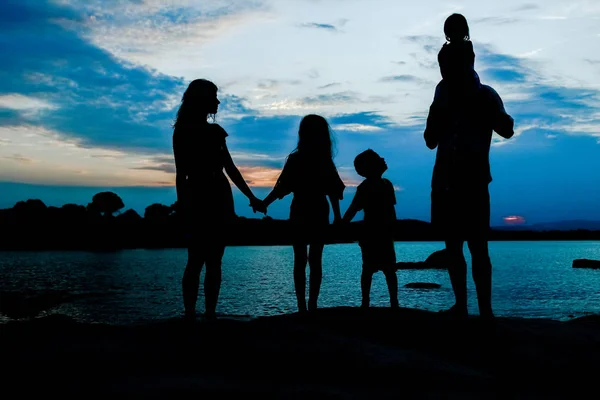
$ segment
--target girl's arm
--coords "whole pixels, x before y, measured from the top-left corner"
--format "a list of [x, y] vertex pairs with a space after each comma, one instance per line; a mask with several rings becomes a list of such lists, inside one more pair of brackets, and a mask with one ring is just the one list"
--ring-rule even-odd
[[268, 208], [270, 204], [271, 204], [276, 200], [279, 198], [279, 197], [276, 192], [276, 191], [275, 187], [267, 196], [263, 201], [264, 205], [264, 206]]
[[292, 172], [294, 163], [289, 160], [292, 158], [288, 158], [276, 183], [272, 190], [263, 201], [266, 208], [276, 200], [280, 199], [286, 196], [292, 192]]
[[343, 193], [345, 189], [345, 185], [340, 177], [336, 167], [332, 160], [329, 176], [330, 178], [328, 184], [328, 195], [334, 215], [334, 222], [339, 222], [342, 220], [339, 203], [342, 198], [343, 200]]

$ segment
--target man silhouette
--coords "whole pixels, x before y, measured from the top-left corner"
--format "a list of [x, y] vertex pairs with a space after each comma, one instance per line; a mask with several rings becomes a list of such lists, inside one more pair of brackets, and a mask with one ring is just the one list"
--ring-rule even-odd
[[427, 146], [432, 150], [438, 147], [432, 180], [431, 224], [442, 234], [448, 254], [448, 270], [456, 300], [455, 305], [445, 312], [461, 317], [467, 317], [466, 263], [463, 252], [463, 245], [466, 240], [472, 257], [472, 271], [477, 293], [480, 317], [493, 318], [491, 302], [491, 265], [488, 249], [488, 240], [490, 212], [489, 184], [492, 180], [489, 162], [489, 153], [493, 131], [508, 139], [514, 135], [514, 119], [505, 111], [501, 98], [493, 88], [481, 84], [478, 77], [467, 70], [455, 70], [447, 74], [437, 87], [433, 102], [429, 111], [424, 137]]

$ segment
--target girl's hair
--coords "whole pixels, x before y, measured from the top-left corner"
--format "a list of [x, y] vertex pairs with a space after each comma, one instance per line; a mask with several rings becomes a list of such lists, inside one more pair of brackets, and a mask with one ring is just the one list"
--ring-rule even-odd
[[454, 13], [447, 18], [444, 25], [444, 31], [446, 38], [449, 42], [453, 41], [468, 40], [470, 36], [468, 24], [466, 18], [462, 14]]
[[[204, 118], [203, 123], [209, 115], [209, 113], [205, 111], [208, 107], [208, 103], [214, 99], [218, 90], [217, 86], [210, 81], [203, 79], [196, 79], [191, 82], [182, 97], [180, 106], [177, 112], [176, 118], [173, 126], [176, 128], [182, 126], [197, 123], [200, 117]], [[213, 119], [214, 121], [214, 114], [210, 114]]]
[[321, 116], [313, 114], [309, 114], [304, 117], [300, 123], [298, 135], [299, 135], [297, 147], [292, 153], [296, 153], [316, 158], [321, 161], [329, 160], [333, 160], [335, 149], [335, 142], [329, 125], [325, 119]]

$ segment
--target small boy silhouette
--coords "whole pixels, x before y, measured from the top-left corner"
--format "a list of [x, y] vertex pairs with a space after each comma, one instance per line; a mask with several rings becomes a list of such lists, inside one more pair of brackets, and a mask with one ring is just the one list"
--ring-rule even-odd
[[370, 306], [370, 292], [373, 274], [378, 271], [382, 271], [385, 276], [390, 296], [390, 303], [393, 308], [398, 308], [398, 284], [395, 265], [396, 259], [393, 236], [393, 228], [396, 221], [396, 213], [395, 208], [396, 200], [393, 184], [381, 176], [388, 168], [385, 160], [374, 151], [370, 149], [359, 154], [354, 161], [356, 172], [365, 179], [358, 187], [354, 198], [343, 218], [343, 222], [350, 222], [355, 216], [358, 211], [364, 210], [364, 226], [360, 235], [359, 244], [361, 248], [363, 264], [361, 279], [362, 302], [361, 307], [365, 308]]

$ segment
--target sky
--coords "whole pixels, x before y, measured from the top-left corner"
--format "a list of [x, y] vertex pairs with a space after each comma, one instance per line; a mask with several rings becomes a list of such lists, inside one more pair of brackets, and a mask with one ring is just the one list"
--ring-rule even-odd
[[[436, 56], [444, 41], [443, 24], [446, 17], [456, 11], [467, 16], [476, 54], [475, 66], [483, 82], [496, 89], [516, 124], [515, 137], [507, 141], [495, 135], [490, 157], [492, 170], [492, 226], [510, 222], [513, 215], [528, 223], [575, 219], [600, 219], [600, 1], [556, 0], [455, 1], [341, 0], [130, 0], [3, 0], [0, 9], [0, 208], [12, 207], [17, 201], [37, 197], [49, 205], [87, 204], [98, 191], [113, 190], [122, 197], [127, 207], [141, 212], [151, 203], [171, 204], [176, 200], [172, 139], [173, 118], [187, 84], [198, 77], [217, 83], [221, 103], [216, 120], [229, 134], [227, 142], [236, 164], [258, 197], [264, 197], [275, 182], [288, 153], [295, 147], [300, 117], [313, 112], [325, 116], [334, 130], [337, 152], [335, 163], [347, 186], [341, 208], [346, 209], [361, 178], [353, 170], [353, 158], [360, 152], [371, 147], [386, 159], [389, 169], [385, 175], [396, 187], [398, 218], [430, 219], [430, 184], [435, 152], [426, 148], [423, 138], [425, 119], [440, 75]], [[288, 217], [290, 197], [272, 204], [268, 214], [276, 218]], [[237, 214], [254, 217], [245, 197], [234, 189]]]

